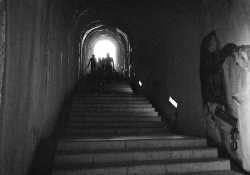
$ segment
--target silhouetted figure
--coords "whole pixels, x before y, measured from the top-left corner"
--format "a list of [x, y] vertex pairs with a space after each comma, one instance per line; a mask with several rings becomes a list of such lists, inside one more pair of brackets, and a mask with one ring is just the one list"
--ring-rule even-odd
[[97, 68], [98, 81], [101, 85], [102, 84], [103, 70], [103, 61], [100, 57], [99, 59], [98, 57]]
[[105, 57], [102, 57], [102, 70], [105, 71]]
[[88, 68], [91, 62], [91, 75], [94, 76], [96, 67], [96, 60], [95, 55], [92, 55], [92, 56], [89, 61], [88, 66]]
[[111, 79], [114, 67], [114, 62], [112, 57], [110, 57], [109, 53], [107, 53], [107, 57], [105, 59], [105, 69], [107, 78], [107, 82], [110, 83], [111, 81]]

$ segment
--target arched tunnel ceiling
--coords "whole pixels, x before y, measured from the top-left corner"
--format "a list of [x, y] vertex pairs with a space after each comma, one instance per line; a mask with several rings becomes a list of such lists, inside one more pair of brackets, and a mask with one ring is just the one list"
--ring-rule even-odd
[[99, 36], [104, 35], [108, 37], [113, 39], [113, 41], [117, 44], [119, 44], [120, 48], [123, 48], [128, 51], [130, 46], [130, 43], [128, 38], [126, 34], [123, 33], [123, 32], [116, 28], [111, 28], [108, 26], [98, 25], [100, 26], [94, 27], [93, 27], [87, 31], [83, 30], [81, 38], [82, 38], [82, 42], [87, 43], [92, 40], [92, 41], [99, 37]]
[[[104, 0], [100, 1], [96, 0], [77, 0], [79, 1], [70, 2], [68, 1], [67, 5], [71, 12], [71, 25], [69, 33], [69, 42], [75, 45], [78, 45], [78, 43], [82, 43], [83, 38], [87, 36], [86, 34], [94, 33], [99, 30], [106, 30], [106, 29], [115, 33], [117, 37], [122, 38], [119, 40], [125, 43], [129, 43], [125, 41], [128, 40], [130, 44], [125, 44], [126, 54], [128, 58], [127, 67], [131, 63], [132, 59], [132, 55], [130, 58], [129, 52], [132, 47], [134, 51], [138, 51], [138, 46], [134, 44], [139, 42], [143, 44], [148, 42], [153, 43], [152, 41], [158, 41], [158, 35], [162, 34], [155, 34], [155, 23], [159, 26], [163, 25], [163, 20], [155, 20], [158, 16], [163, 19], [166, 18], [170, 18], [166, 21], [176, 21], [176, 16], [173, 16], [171, 12], [178, 13], [182, 11], [187, 11], [188, 6], [182, 5], [184, 3], [180, 0], [167, 0], [169, 1], [161, 0], [157, 1], [153, 0], [139, 0], [135, 1], [127, 0]], [[187, 4], [191, 3], [195, 3], [195, 0], [188, 0]], [[164, 13], [168, 14], [163, 17], [161, 14], [166, 14]], [[161, 32], [161, 29], [156, 29]], [[151, 18], [152, 15], [155, 18]], [[153, 55], [153, 52], [149, 53]], [[141, 53], [139, 52], [133, 52], [136, 53]]]
[[[123, 49], [125, 44], [126, 46], [126, 41], [124, 41], [124, 38], [117, 35], [118, 34], [114, 32], [107, 29], [97, 29], [90, 32], [90, 33], [85, 35], [83, 38], [83, 43], [85, 48], [89, 48], [88, 51], [90, 51], [90, 49], [93, 49], [92, 46], [93, 46], [99, 41], [103, 39], [106, 39], [111, 41], [115, 44], [117, 48], [121, 49], [122, 47]], [[92, 52], [93, 50], [90, 52], [86, 53], [85, 53], [87, 57], [90, 57], [90, 54], [94, 54]], [[102, 55], [105, 56], [107, 55]], [[86, 52], [86, 50], [84, 51]]]
[[[135, 33], [133, 31], [135, 26], [137, 26], [136, 30], [142, 30], [143, 33], [151, 31], [143, 31], [143, 25], [147, 25], [153, 22], [158, 22], [156, 21], [150, 21], [145, 17], [148, 15], [156, 15], [159, 13], [166, 11], [166, 9], [177, 12], [179, 11], [188, 10], [182, 8], [185, 6], [181, 5], [184, 2], [180, 0], [161, 0], [157, 1], [153, 0], [135, 0], [137, 1], [128, 0], [76, 0], [72, 2], [68, 1], [64, 7], [71, 11], [72, 16], [71, 25], [71, 29], [76, 37], [79, 37], [83, 31], [86, 31], [99, 25], [103, 25], [107, 27], [112, 31], [116, 30], [113, 28], [118, 28], [125, 33], [130, 39], [135, 38], [131, 35]], [[190, 0], [186, 3], [195, 3], [195, 0]], [[134, 41], [130, 40], [132, 46]], [[141, 24], [141, 28], [139, 27]]]
[[[129, 55], [130, 47], [130, 43], [128, 38], [126, 34], [121, 31], [117, 28], [112, 27], [103, 25], [99, 25], [91, 24], [93, 25], [89, 25], [90, 29], [82, 31], [81, 42], [82, 40], [82, 53], [81, 60], [83, 60], [79, 62], [85, 62], [85, 66], [86, 65], [88, 60], [86, 59], [89, 58], [93, 53], [93, 47], [96, 43], [102, 39], [106, 39], [111, 41], [112, 42], [116, 45], [117, 51], [116, 55], [113, 55], [115, 59], [115, 63], [121, 65], [121, 64], [128, 68], [129, 61], [130, 59]], [[85, 72], [86, 70], [85, 68], [81, 69]], [[90, 26], [94, 25], [93, 26], [93, 27]], [[120, 70], [123, 71], [123, 69]], [[126, 62], [125, 60], [126, 57]]]
[[[128, 35], [131, 35], [131, 28], [137, 24], [138, 22], [137, 16], [142, 16], [148, 13], [155, 13], [155, 10], [164, 10], [164, 6], [169, 5], [174, 6], [170, 4], [171, 1], [166, 2], [161, 0], [156, 2], [152, 0], [145, 0], [147, 1], [141, 0], [134, 1], [128, 0], [130, 1], [120, 0], [105, 0], [101, 1], [95, 0], [84, 0], [79, 2], [78, 8], [75, 12], [73, 23], [73, 27], [75, 31], [81, 31], [85, 28], [90, 26], [88, 25], [99, 24], [103, 24], [110, 27], [116, 27], [120, 29]], [[174, 3], [176, 7], [178, 3]]]
[[92, 43], [97, 38], [101, 36], [105, 36], [109, 38], [114, 41], [114, 42], [118, 44], [119, 43], [121, 45], [127, 42], [125, 41], [123, 36], [119, 36], [121, 35], [117, 32], [112, 31], [105, 28], [103, 29], [100, 27], [95, 30], [91, 31], [87, 36], [86, 34], [84, 39], [84, 37], [82, 38], [86, 41], [83, 42], [88, 42]]
[[125, 3], [121, 3], [121, 1], [117, 0], [119, 1], [103, 1], [99, 2], [95, 1], [82, 1], [82, 2], [79, 6], [79, 8], [76, 13], [74, 21], [75, 23], [75, 28], [85, 26], [94, 22], [101, 22], [110, 27], [117, 27], [127, 32], [128, 28], [129, 30], [129, 25], [133, 25], [134, 21], [133, 20], [131, 12], [132, 12], [131, 6], [129, 9], [131, 9], [129, 11], [127, 7], [126, 9]]
[[94, 24], [87, 26], [89, 27], [82, 31], [81, 38], [86, 39], [96, 37], [100, 35], [106, 35], [123, 42], [126, 42], [126, 37], [128, 37], [124, 34], [117, 28], [112, 27], [103, 25], [101, 25], [97, 23], [98, 24]]

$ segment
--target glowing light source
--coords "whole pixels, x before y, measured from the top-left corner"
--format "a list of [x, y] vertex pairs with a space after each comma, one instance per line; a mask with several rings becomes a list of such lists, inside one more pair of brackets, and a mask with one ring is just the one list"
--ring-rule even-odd
[[108, 52], [113, 59], [114, 59], [114, 63], [116, 63], [116, 47], [114, 43], [112, 41], [108, 40], [101, 40], [97, 42], [94, 46], [93, 53], [94, 51], [93, 55], [94, 54], [96, 58], [102, 57], [106, 57]]
[[175, 106], [176, 109], [178, 105], [176, 101], [171, 98], [171, 96], [169, 98], [169, 102], [174, 106]]
[[141, 80], [140, 82], [139, 80], [139, 85], [142, 86]]

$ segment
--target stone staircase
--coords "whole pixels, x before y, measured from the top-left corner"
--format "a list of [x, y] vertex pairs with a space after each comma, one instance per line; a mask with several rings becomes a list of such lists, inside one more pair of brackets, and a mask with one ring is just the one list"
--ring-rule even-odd
[[67, 130], [67, 134], [57, 142], [57, 149], [54, 161], [53, 175], [83, 175], [114, 174], [118, 175], [123, 174], [176, 174], [180, 173], [189, 174], [200, 174], [204, 175], [213, 174], [218, 175], [223, 174], [234, 175], [239, 174], [230, 170], [230, 161], [222, 158], [218, 158], [217, 148], [207, 147], [207, 140], [203, 138], [173, 134], [170, 126], [161, 120], [161, 118], [146, 98], [142, 96], [134, 94], [128, 84], [124, 82], [112, 82], [111, 84], [101, 85], [93, 82], [82, 86], [76, 94], [75, 94]]

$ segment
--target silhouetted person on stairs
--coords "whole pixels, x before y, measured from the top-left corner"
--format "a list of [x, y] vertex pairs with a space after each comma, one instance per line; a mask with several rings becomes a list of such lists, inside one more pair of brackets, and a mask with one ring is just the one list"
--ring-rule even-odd
[[98, 82], [102, 85], [103, 70], [103, 60], [100, 58], [98, 58], [97, 67], [97, 74]]
[[95, 74], [96, 65], [97, 61], [96, 60], [95, 55], [92, 55], [92, 56], [89, 61], [88, 66], [88, 68], [91, 62], [91, 74], [93, 78]]
[[109, 53], [107, 53], [107, 57], [105, 59], [105, 69], [107, 78], [107, 82], [110, 83], [111, 81], [113, 71], [114, 67], [114, 62], [112, 57], [110, 57]]

